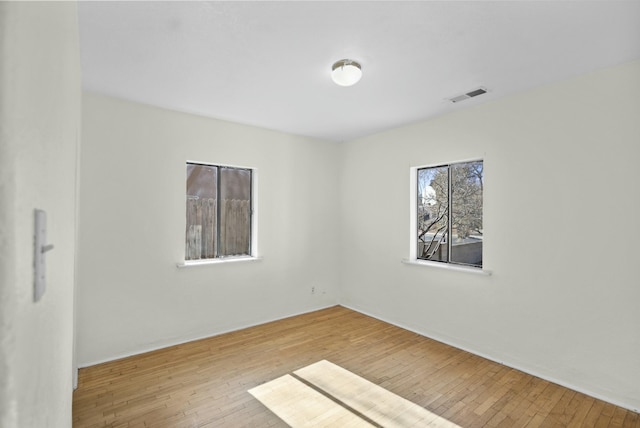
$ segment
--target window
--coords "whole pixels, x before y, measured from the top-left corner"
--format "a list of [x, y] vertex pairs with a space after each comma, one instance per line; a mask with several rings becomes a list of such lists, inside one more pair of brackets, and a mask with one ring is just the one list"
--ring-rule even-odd
[[479, 160], [417, 169], [417, 244], [416, 259], [471, 266], [482, 268], [483, 222], [483, 161]]
[[212, 259], [233, 256], [244, 256], [251, 255], [252, 195], [252, 169], [191, 163], [187, 163], [186, 168], [187, 175], [186, 186], [186, 237], [185, 260]]

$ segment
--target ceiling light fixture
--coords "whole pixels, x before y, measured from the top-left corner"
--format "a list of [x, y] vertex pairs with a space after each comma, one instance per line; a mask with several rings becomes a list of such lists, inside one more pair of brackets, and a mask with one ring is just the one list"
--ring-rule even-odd
[[333, 64], [331, 75], [333, 81], [340, 86], [351, 86], [358, 82], [361, 79], [362, 75], [361, 65], [357, 62], [349, 59], [342, 59]]

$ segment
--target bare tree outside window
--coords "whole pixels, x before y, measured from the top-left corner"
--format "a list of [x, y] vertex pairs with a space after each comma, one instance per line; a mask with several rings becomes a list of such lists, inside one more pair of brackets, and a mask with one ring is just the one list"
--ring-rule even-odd
[[417, 180], [418, 184], [417, 223], [417, 258], [420, 259], [482, 267], [482, 252], [483, 190], [484, 182], [483, 160], [418, 169]]

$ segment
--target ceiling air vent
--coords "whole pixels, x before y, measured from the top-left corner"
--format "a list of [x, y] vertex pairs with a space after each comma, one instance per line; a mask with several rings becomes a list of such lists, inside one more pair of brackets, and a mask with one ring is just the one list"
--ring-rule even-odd
[[481, 87], [466, 93], [449, 99], [451, 102], [456, 103], [476, 96], [481, 95], [487, 92], [488, 91], [484, 88]]

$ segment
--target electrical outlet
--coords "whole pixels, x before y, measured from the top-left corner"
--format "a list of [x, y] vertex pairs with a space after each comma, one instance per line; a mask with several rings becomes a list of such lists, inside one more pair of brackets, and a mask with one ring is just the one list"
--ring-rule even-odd
[[312, 286], [311, 289], [311, 294], [315, 294], [315, 286]]

